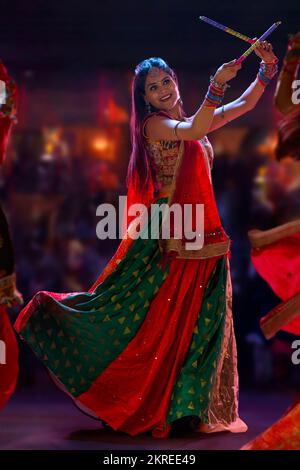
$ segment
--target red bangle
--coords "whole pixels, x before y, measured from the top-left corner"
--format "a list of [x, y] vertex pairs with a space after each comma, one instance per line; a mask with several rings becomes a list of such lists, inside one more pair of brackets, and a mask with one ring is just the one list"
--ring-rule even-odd
[[259, 75], [260, 74], [257, 74], [257, 78], [260, 84], [265, 88], [267, 88], [265, 87], [269, 84], [264, 82], [263, 82]]
[[276, 59], [272, 59], [274, 60], [270, 62], [265, 62], [263, 59], [261, 63], [263, 63], [267, 65], [274, 65], [278, 63], [279, 61], [279, 59], [278, 58], [274, 58]]

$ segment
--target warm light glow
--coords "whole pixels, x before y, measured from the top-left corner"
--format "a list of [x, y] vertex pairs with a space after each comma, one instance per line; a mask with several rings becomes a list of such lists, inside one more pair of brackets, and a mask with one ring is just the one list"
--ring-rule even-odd
[[99, 137], [94, 140], [93, 145], [94, 150], [101, 152], [107, 150], [109, 146], [109, 143], [107, 139], [102, 137]]
[[68, 156], [69, 152], [68, 144], [64, 140], [62, 137], [63, 129], [60, 127], [55, 128], [49, 127], [43, 127], [44, 148], [44, 152], [41, 158], [45, 161], [56, 158], [60, 156], [64, 157]]
[[53, 152], [54, 148], [53, 144], [51, 143], [46, 143], [45, 148], [45, 152], [49, 154], [51, 154]]
[[274, 159], [275, 157], [274, 153], [277, 143], [277, 137], [275, 132], [270, 132], [270, 134], [257, 146], [257, 150], [259, 154], [268, 156], [269, 158]]

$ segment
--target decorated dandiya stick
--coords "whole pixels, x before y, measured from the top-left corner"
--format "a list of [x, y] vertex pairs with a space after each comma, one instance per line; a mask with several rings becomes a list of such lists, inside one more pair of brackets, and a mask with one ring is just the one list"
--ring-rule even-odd
[[251, 44], [255, 44], [255, 40], [254, 40], [247, 36], [219, 23], [205, 16], [199, 16], [199, 19], [217, 28], [222, 30], [227, 33], [239, 38]]
[[239, 64], [249, 56], [260, 44], [263, 41], [282, 23], [281, 21], [277, 21], [261, 36], [251, 45], [249, 49], [244, 52], [236, 61], [236, 64]]

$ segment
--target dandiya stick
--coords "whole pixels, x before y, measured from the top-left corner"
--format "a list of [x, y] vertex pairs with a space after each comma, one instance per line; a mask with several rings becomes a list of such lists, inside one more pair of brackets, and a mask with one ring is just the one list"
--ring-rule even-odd
[[219, 23], [205, 16], [199, 16], [199, 19], [219, 29], [220, 29], [229, 34], [239, 38], [251, 44], [255, 44], [255, 40], [254, 40], [247, 36]]
[[277, 22], [275, 22], [263, 35], [258, 38], [258, 40], [253, 43], [250, 48], [243, 53], [236, 61], [236, 64], [239, 64], [249, 56], [260, 44], [263, 41], [283, 22], [279, 21]]

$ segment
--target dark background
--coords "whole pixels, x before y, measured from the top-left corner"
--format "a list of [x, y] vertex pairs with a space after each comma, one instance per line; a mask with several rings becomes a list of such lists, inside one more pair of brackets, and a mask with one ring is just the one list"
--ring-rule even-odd
[[70, 71], [70, 67], [76, 67], [79, 72], [89, 73], [102, 67], [117, 68], [130, 68], [145, 57], [155, 55], [163, 56], [176, 67], [180, 66], [192, 68], [195, 72], [204, 67], [214, 67], [218, 64], [235, 57], [243, 48], [241, 42], [198, 20], [199, 15], [205, 15], [252, 37], [257, 36], [264, 31], [275, 21], [279, 20], [283, 22], [278, 31], [270, 37], [278, 54], [282, 56], [285, 49], [285, 40], [288, 33], [295, 33], [299, 28], [299, 5], [297, 1], [274, 2], [265, 0], [248, 2], [232, 1], [219, 2], [215, 0], [207, 1], [190, 0], [186, 2], [177, 0], [125, 1], [66, 1], [54, 2], [37, 0], [21, 1], [1, 1], [1, 54], [12, 67], [19, 69], [30, 67], [56, 72], [58, 68]]

